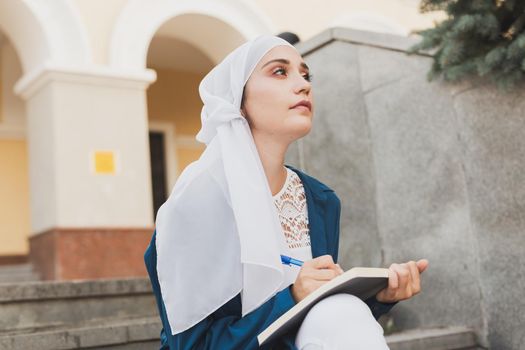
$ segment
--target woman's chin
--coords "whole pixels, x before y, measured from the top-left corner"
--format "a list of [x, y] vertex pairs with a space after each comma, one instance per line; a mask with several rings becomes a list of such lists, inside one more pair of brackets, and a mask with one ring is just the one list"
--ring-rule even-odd
[[302, 120], [299, 121], [295, 121], [293, 129], [293, 134], [296, 140], [302, 137], [303, 137], [309, 133], [312, 127], [312, 122], [310, 118], [305, 118], [303, 115]]

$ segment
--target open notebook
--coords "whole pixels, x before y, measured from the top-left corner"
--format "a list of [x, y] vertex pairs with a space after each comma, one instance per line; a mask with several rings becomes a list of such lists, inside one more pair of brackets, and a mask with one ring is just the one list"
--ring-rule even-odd
[[339, 293], [346, 293], [354, 295], [364, 300], [376, 294], [388, 285], [388, 269], [384, 268], [354, 267], [323, 285], [310, 294], [285, 313], [271, 324], [262, 332], [257, 337], [260, 346], [275, 339], [291, 330], [300, 324], [310, 309], [319, 301], [331, 295]]

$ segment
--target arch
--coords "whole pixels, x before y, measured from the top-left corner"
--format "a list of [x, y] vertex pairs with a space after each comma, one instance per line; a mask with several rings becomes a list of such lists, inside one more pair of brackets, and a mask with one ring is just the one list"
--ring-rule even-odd
[[92, 57], [88, 43], [87, 35], [81, 24], [80, 16], [71, 2], [64, 0], [44, 1], [34, 0], [1, 0], [0, 5], [0, 29], [10, 41], [18, 53], [25, 74], [36, 70], [50, 61], [56, 65], [76, 65], [90, 62]]
[[[185, 14], [204, 15], [221, 21], [234, 29], [246, 40], [261, 34], [274, 33], [274, 27], [270, 20], [253, 5], [249, 1], [243, 0], [216, 1], [212, 0], [185, 0], [181, 1], [163, 0], [158, 0], [154, 2], [147, 2], [140, 0], [130, 0], [119, 17], [116, 24], [111, 40], [110, 65], [116, 67], [135, 70], [145, 69], [148, 47], [153, 37], [160, 27], [172, 18]], [[207, 50], [211, 57], [220, 55]], [[194, 39], [192, 43], [198, 46]]]
[[[147, 54], [151, 53], [150, 48], [156, 37], [171, 38], [184, 42], [190, 45], [205, 55], [212, 64], [217, 63], [225, 57], [231, 50], [244, 42], [246, 38], [235, 28], [218, 18], [207, 15], [192, 13], [180, 14], [168, 20], [158, 29], [150, 43]], [[206, 27], [206, 31], [201, 29]]]

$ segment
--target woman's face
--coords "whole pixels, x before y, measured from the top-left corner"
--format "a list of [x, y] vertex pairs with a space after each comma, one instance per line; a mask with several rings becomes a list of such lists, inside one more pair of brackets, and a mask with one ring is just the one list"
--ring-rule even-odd
[[[242, 114], [248, 119], [252, 133], [263, 134], [290, 143], [308, 133], [311, 129], [314, 106], [310, 80], [309, 71], [301, 56], [294, 48], [282, 45], [272, 48], [258, 63], [248, 80], [245, 87]], [[303, 107], [292, 107], [302, 100], [310, 103], [311, 108]]]

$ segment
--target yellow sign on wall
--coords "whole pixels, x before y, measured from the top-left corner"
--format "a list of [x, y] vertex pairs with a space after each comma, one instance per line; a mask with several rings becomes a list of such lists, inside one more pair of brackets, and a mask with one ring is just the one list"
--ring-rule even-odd
[[115, 156], [114, 152], [110, 151], [94, 151], [94, 170], [96, 174], [105, 174], [114, 175], [116, 171], [115, 162]]

